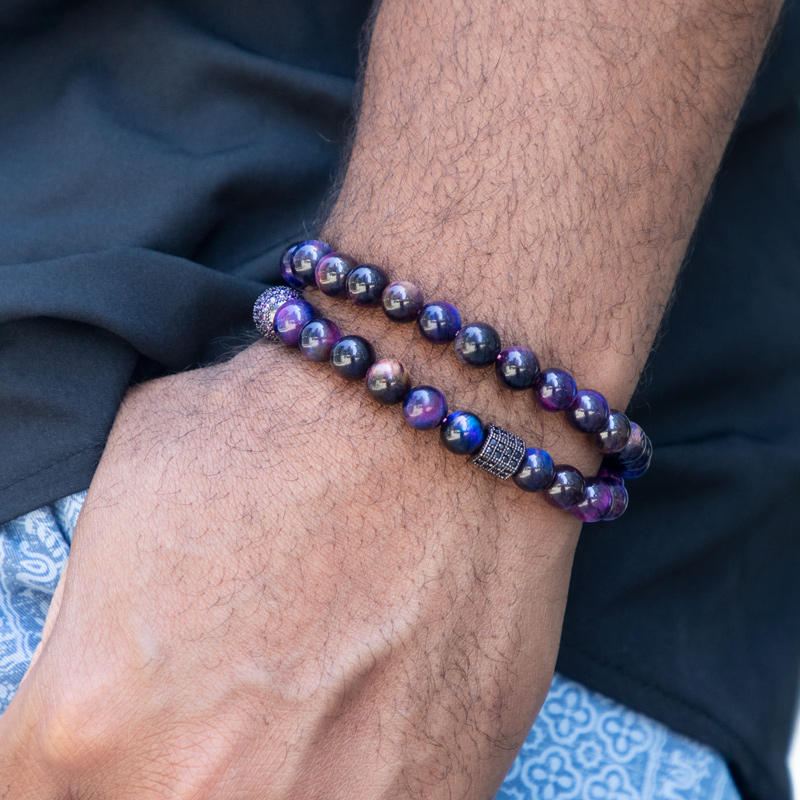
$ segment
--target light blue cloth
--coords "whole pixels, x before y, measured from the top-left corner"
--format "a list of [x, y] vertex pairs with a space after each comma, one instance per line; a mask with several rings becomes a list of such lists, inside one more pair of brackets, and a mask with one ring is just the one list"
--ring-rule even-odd
[[[661, 724], [557, 674], [543, 708], [495, 800], [740, 800], [723, 759], [711, 749], [674, 733]], [[5, 709], [20, 682], [39, 639], [50, 600], [68, 556], [72, 533], [85, 497], [84, 491], [0, 526], [0, 713]]]

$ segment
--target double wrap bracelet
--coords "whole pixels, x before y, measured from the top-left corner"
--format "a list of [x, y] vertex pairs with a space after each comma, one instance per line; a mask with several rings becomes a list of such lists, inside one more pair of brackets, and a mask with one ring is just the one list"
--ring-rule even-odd
[[[281, 274], [287, 286], [268, 289], [257, 300], [252, 314], [258, 331], [268, 340], [296, 347], [312, 362], [329, 362], [336, 373], [350, 381], [364, 380], [370, 396], [383, 405], [401, 404], [405, 421], [417, 430], [439, 429], [442, 443], [451, 452], [469, 457], [472, 463], [500, 479], [511, 478], [518, 487], [529, 492], [540, 492], [547, 503], [569, 512], [584, 522], [616, 520], [628, 507], [628, 494], [624, 480], [639, 477], [648, 470], [653, 448], [645, 432], [622, 412], [612, 409], [600, 392], [579, 389], [571, 373], [558, 368], [541, 369], [535, 352], [525, 346], [502, 347], [498, 332], [486, 323], [463, 324], [457, 308], [449, 302], [425, 302], [420, 287], [405, 281], [391, 282], [385, 272], [373, 264], [359, 264], [319, 240], [310, 240], [289, 246], [280, 258]], [[345, 296], [357, 306], [381, 306], [388, 319], [401, 323], [416, 321], [420, 334], [428, 341], [442, 344], [452, 342], [457, 359], [470, 368], [494, 367], [499, 385], [515, 392], [531, 390], [540, 408], [550, 412], [563, 412], [571, 427], [592, 437], [605, 458], [596, 477], [586, 479], [576, 467], [556, 464], [545, 450], [527, 446], [522, 438], [496, 425], [483, 423], [475, 413], [461, 410], [450, 412], [444, 394], [433, 386], [413, 386], [409, 372], [397, 359], [377, 359], [371, 343], [357, 335], [344, 336], [334, 321], [320, 317], [301, 293], [310, 286], [329, 296]]]

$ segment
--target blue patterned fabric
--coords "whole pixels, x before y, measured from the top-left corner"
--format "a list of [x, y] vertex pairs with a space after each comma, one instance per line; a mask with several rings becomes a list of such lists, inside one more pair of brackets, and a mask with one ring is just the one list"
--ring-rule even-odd
[[[724, 761], [714, 751], [674, 733], [662, 725], [556, 673], [543, 708], [495, 800], [740, 800]], [[47, 609], [69, 552], [71, 536], [86, 494], [82, 492], [30, 513], [0, 527], [0, 713], [5, 709], [21, 680], [40, 637]]]

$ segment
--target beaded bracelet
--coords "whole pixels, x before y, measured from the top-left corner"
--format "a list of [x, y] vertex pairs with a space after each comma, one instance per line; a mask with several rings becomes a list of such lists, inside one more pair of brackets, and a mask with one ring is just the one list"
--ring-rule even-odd
[[592, 390], [579, 390], [573, 376], [567, 371], [556, 368], [540, 369], [539, 360], [532, 350], [523, 346], [513, 346], [503, 349], [496, 329], [485, 323], [463, 324], [457, 308], [449, 302], [425, 303], [421, 288], [406, 281], [391, 282], [383, 270], [372, 264], [358, 265], [347, 256], [334, 252], [330, 245], [318, 240], [309, 240], [289, 246], [280, 257], [281, 274], [287, 284], [296, 289], [314, 286], [328, 296], [346, 295], [356, 305], [381, 305], [388, 319], [401, 323], [415, 321], [423, 337], [433, 343], [453, 343], [456, 356], [468, 367], [484, 367], [494, 364], [497, 378], [501, 385], [514, 391], [532, 389], [539, 406], [549, 412], [563, 412], [572, 427], [585, 434], [592, 435], [598, 448], [605, 455], [604, 466], [610, 472], [617, 471], [624, 479], [641, 477], [648, 470], [652, 456], [652, 445], [645, 432], [622, 411], [611, 409], [602, 394]]
[[376, 360], [373, 346], [364, 338], [356, 335], [342, 336], [339, 327], [330, 319], [317, 317], [314, 308], [295, 289], [277, 287], [266, 291], [256, 301], [252, 315], [257, 328], [266, 339], [298, 347], [306, 358], [315, 362], [328, 361], [336, 373], [349, 381], [365, 380], [367, 390], [374, 399], [384, 405], [401, 404], [405, 421], [413, 428], [420, 430], [440, 429], [441, 442], [451, 452], [470, 457], [473, 464], [503, 480], [511, 478], [518, 487], [529, 492], [540, 492], [550, 505], [570, 512], [582, 522], [611, 521], [624, 514], [629, 500], [623, 478], [613, 470], [586, 480], [579, 470], [569, 465], [556, 465], [550, 455], [542, 449], [527, 446], [522, 438], [496, 425], [485, 425], [474, 413], [461, 410], [450, 413], [444, 394], [433, 386], [412, 386], [411, 376], [402, 363], [393, 359]]

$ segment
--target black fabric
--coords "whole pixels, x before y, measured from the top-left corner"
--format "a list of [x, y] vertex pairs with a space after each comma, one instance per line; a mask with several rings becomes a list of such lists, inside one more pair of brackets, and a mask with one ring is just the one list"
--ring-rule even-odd
[[[237, 0], [173, 0], [13, 0], [0, 6], [0, 430], [0, 522], [88, 485], [121, 396], [134, 376], [190, 367], [213, 357], [227, 337], [248, 329], [251, 303], [266, 281], [274, 281], [278, 252], [311, 225], [337, 167], [355, 75], [357, 33], [368, 11], [368, 0]], [[652, 435], [657, 451], [651, 473], [631, 485], [632, 508], [620, 522], [587, 528], [578, 549], [559, 663], [560, 671], [718, 749], [728, 759], [745, 800], [789, 800], [784, 758], [793, 713], [800, 645], [800, 259], [800, 11], [792, 1], [784, 14], [783, 31], [749, 101], [695, 239], [664, 334], [633, 403], [632, 413]]]

